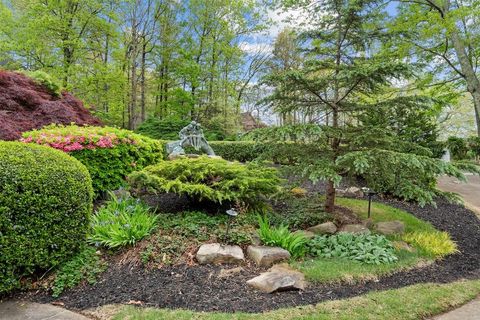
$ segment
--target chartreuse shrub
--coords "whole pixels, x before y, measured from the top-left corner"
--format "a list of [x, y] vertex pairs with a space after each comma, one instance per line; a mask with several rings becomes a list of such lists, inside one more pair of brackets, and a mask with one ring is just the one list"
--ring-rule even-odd
[[78, 250], [85, 240], [92, 208], [92, 184], [90, 176], [85, 166], [75, 159], [57, 150], [43, 146], [13, 142], [0, 142], [0, 293], [8, 291], [19, 286], [19, 279], [32, 274], [38, 270], [45, 270], [57, 266]]
[[306, 245], [309, 239], [302, 233], [293, 233], [289, 231], [288, 226], [284, 225], [281, 225], [277, 227], [272, 227], [270, 224], [267, 216], [262, 216], [258, 215], [258, 220], [259, 228], [258, 232], [260, 239], [262, 243], [268, 246], [278, 246], [290, 252], [292, 258], [297, 258], [301, 257], [305, 255], [306, 249]]
[[114, 194], [110, 193], [110, 200], [96, 212], [92, 219], [92, 230], [88, 238], [89, 243], [100, 244], [112, 248], [128, 245], [132, 245], [149, 235], [155, 229], [157, 222], [157, 216], [153, 215], [149, 213], [149, 207], [137, 199], [129, 197], [117, 198]]
[[352, 260], [367, 264], [379, 264], [396, 262], [398, 259], [395, 254], [395, 250], [391, 242], [385, 237], [381, 235], [364, 235], [366, 234], [357, 235], [349, 233], [341, 233], [329, 236], [323, 235], [314, 237], [308, 244], [308, 250], [309, 254], [315, 257], [328, 258], [343, 258]]
[[458, 252], [456, 243], [452, 241], [449, 234], [446, 232], [435, 231], [437, 232], [414, 232], [408, 233], [402, 236], [403, 240], [413, 245], [421, 250], [426, 254], [434, 258], [440, 258], [448, 255], [454, 253]]
[[96, 252], [96, 248], [85, 246], [82, 250], [68, 261], [60, 266], [55, 275], [55, 279], [52, 286], [52, 297], [58, 297], [66, 288], [72, 288], [79, 284], [80, 282], [85, 281], [91, 284], [96, 283], [97, 275], [101, 273], [106, 269], [107, 265]]
[[52, 125], [40, 130], [36, 130], [24, 133], [21, 141], [28, 143], [35, 143], [52, 147], [67, 152], [85, 165], [89, 171], [93, 181], [94, 190], [97, 196], [107, 191], [117, 189], [125, 183], [125, 177], [130, 173], [156, 163], [163, 158], [164, 147], [161, 142], [136, 134], [131, 131], [107, 127], [93, 127], [89, 126], [81, 127], [73, 125], [67, 126]]
[[187, 195], [199, 201], [206, 200], [216, 203], [231, 202], [242, 204], [257, 204], [260, 196], [268, 196], [276, 193], [279, 189], [280, 180], [274, 168], [266, 167], [254, 163], [244, 164], [236, 162], [229, 162], [223, 159], [202, 156], [198, 158], [184, 158], [173, 161], [164, 161], [129, 175], [128, 180], [131, 187], [137, 194], [160, 193], [175, 193], [181, 195]]

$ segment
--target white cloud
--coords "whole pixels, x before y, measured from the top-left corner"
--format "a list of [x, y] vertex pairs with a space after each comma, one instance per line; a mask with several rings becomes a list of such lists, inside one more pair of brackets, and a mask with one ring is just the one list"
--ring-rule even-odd
[[282, 30], [286, 28], [299, 29], [303, 29], [305, 24], [308, 20], [308, 13], [303, 9], [291, 9], [287, 11], [278, 9], [274, 10], [269, 10], [268, 14], [268, 18], [272, 21], [272, 25], [270, 27], [266, 32], [269, 37], [275, 38]]
[[253, 42], [243, 41], [239, 43], [239, 46], [241, 50], [248, 54], [254, 54], [260, 52], [272, 52], [273, 48], [272, 44], [271, 43], [261, 42]]

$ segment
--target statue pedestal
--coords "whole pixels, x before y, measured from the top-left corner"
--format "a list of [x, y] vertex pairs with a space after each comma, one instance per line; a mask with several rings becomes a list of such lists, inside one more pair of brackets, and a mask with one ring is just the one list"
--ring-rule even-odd
[[[176, 154], [170, 154], [167, 158], [167, 160], [174, 160], [184, 158], [197, 158], [201, 156], [202, 155], [196, 154], [180, 154], [174, 155]], [[209, 158], [219, 159], [223, 158], [222, 157], [214, 155], [208, 155]]]

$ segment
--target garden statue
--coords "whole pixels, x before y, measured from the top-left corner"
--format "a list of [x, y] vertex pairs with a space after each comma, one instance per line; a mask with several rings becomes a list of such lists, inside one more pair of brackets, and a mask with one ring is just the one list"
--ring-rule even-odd
[[179, 136], [180, 140], [168, 143], [166, 147], [167, 152], [169, 158], [173, 158], [180, 155], [185, 155], [185, 148], [189, 146], [193, 147], [195, 150], [204, 152], [210, 156], [215, 156], [213, 149], [209, 145], [204, 136], [203, 131], [200, 124], [194, 121], [193, 121], [185, 127], [179, 132]]

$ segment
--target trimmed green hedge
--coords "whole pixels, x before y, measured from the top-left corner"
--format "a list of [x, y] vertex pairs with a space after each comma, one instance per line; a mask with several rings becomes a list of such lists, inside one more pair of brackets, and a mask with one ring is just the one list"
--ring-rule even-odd
[[[295, 164], [302, 158], [316, 154], [314, 153], [324, 152], [323, 149], [313, 144], [298, 143], [292, 142], [275, 143], [265, 142], [243, 141], [213, 141], [208, 143], [218, 156], [230, 161], [250, 162], [256, 160], [256, 159], [270, 161], [277, 164], [290, 165]], [[196, 152], [193, 150], [188, 150], [188, 152]]]
[[16, 142], [0, 142], [0, 293], [9, 291], [18, 287], [20, 278], [30, 275], [38, 270], [46, 270], [57, 265], [73, 254], [84, 243], [92, 209], [92, 183], [87, 169], [77, 160], [61, 152], [47, 147]]
[[115, 190], [124, 185], [126, 176], [132, 172], [156, 163], [163, 159], [164, 151], [164, 144], [160, 141], [136, 134], [127, 130], [105, 127], [81, 127], [73, 125], [69, 126], [50, 126], [43, 129], [24, 133], [21, 141], [30, 143], [31, 142], [49, 146], [67, 152], [85, 165], [88, 169], [92, 178], [94, 190], [97, 196], [107, 191]]

